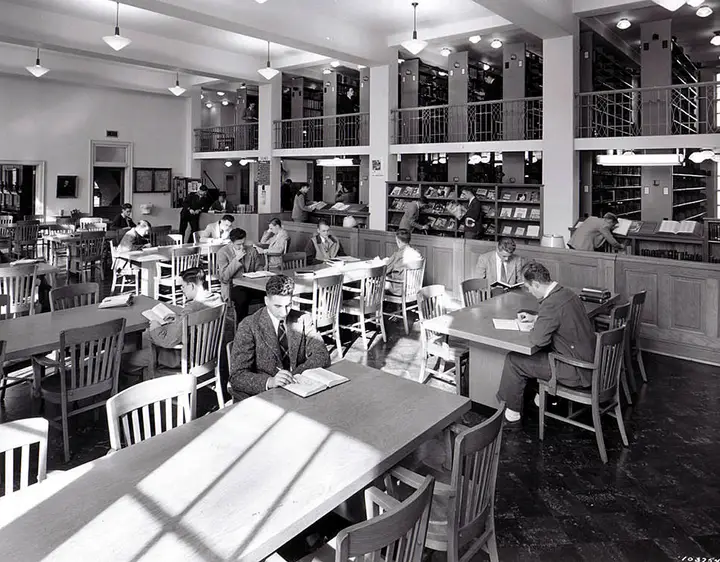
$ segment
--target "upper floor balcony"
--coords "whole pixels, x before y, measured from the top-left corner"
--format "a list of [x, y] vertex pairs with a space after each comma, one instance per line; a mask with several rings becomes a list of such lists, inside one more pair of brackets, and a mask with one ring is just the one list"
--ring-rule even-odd
[[304, 149], [346, 147], [360, 147], [369, 145], [369, 113], [348, 114], [305, 118], [287, 119], [274, 122], [274, 149]]
[[238, 151], [249, 151], [258, 150], [258, 123], [246, 123], [242, 124], [194, 129], [195, 139], [195, 152], [215, 152]]

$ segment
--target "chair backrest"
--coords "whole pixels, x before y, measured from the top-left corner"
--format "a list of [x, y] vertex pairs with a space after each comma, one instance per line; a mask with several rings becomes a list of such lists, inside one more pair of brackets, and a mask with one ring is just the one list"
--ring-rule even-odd
[[209, 308], [185, 315], [182, 320], [182, 341], [181, 364], [182, 374], [189, 374], [195, 376], [201, 376], [214, 371], [218, 366], [223, 343], [226, 304]]
[[[418, 489], [402, 503], [388, 502], [381, 498], [377, 498], [377, 502], [372, 502], [372, 518], [343, 530], [338, 533], [336, 541], [336, 562], [347, 562], [354, 560], [397, 562], [421, 562], [426, 538], [435, 480], [429, 475]], [[372, 489], [366, 491], [366, 504], [372, 501]]]
[[[0, 294], [0, 320], [4, 320], [8, 315], [8, 311], [9, 297], [3, 294]], [[2, 359], [0, 356], [0, 373], [2, 370]], [[0, 339], [0, 344], [4, 343]]]
[[501, 443], [505, 404], [501, 403], [493, 416], [458, 436], [454, 444], [451, 486], [454, 493], [449, 499], [448, 512], [448, 534], [449, 550], [456, 552], [463, 549], [472, 540], [481, 537], [494, 516], [495, 491]]
[[106, 404], [111, 449], [116, 451], [125, 446], [129, 446], [184, 424], [194, 419], [196, 411], [196, 377], [188, 375], [170, 375], [137, 384], [109, 398]]
[[386, 267], [384, 264], [379, 266], [370, 267], [360, 273], [360, 301], [361, 313], [366, 314], [370, 314], [382, 309], [385, 290]]
[[103, 219], [99, 217], [83, 217], [79, 219], [79, 224], [81, 228], [82, 228], [86, 227], [84, 226], [90, 224], [105, 223]]
[[27, 313], [34, 314], [37, 291], [36, 277], [37, 267], [36, 263], [31, 265], [10, 266], [4, 266], [0, 267], [0, 294], [6, 295], [9, 299], [7, 310], [8, 315], [16, 316]]
[[44, 215], [31, 214], [29, 215], [24, 215], [24, 221], [35, 221], [39, 222], [44, 219]]
[[37, 243], [40, 222], [36, 220], [17, 221], [15, 228], [11, 229], [13, 237], [13, 242], [18, 245], [27, 245]]
[[49, 295], [51, 312], [85, 306], [97, 304], [99, 300], [99, 283], [82, 283], [62, 286], [51, 290]]
[[614, 328], [596, 335], [595, 366], [592, 376], [592, 391], [593, 397], [597, 397], [600, 403], [604, 402], [618, 396], [619, 388], [618, 383], [623, 362], [625, 341], [625, 330], [629, 327]]
[[424, 321], [441, 316], [447, 313], [448, 296], [444, 285], [430, 285], [419, 290], [417, 294], [418, 308], [418, 315], [420, 320], [421, 332], [421, 339], [423, 344], [429, 339], [434, 338], [436, 334], [427, 330], [424, 325]]
[[300, 268], [306, 266], [307, 256], [305, 252], [293, 252], [289, 253], [285, 253], [282, 257], [282, 270], [288, 270]]
[[150, 235], [150, 246], [161, 246], [174, 245], [174, 243], [169, 237], [172, 227], [171, 225], [164, 225], [152, 227]]
[[180, 234], [168, 234], [168, 238], [171, 243], [170, 245], [182, 245], [183, 241], [183, 236]]
[[464, 306], [469, 307], [475, 306], [490, 298], [490, 293], [486, 279], [473, 278], [463, 281], [461, 284]]
[[200, 252], [200, 248], [186, 247], [180, 247], [171, 249], [172, 275], [176, 277], [183, 271], [190, 268], [196, 268], [200, 266], [200, 260], [201, 256]]
[[646, 297], [646, 291], [642, 291], [633, 295], [632, 295], [630, 303], [631, 305], [630, 318], [628, 322], [629, 336], [629, 341], [633, 346], [636, 342], [642, 320], [642, 313]]
[[217, 251], [209, 251], [206, 257], [207, 261], [207, 266], [208, 282], [219, 279], [219, 270], [217, 262]]
[[70, 391], [91, 390], [91, 394], [98, 394], [110, 389], [114, 395], [117, 391], [120, 363], [125, 331], [126, 319], [120, 318], [96, 325], [60, 331], [60, 358], [59, 362], [61, 389], [63, 395]]
[[406, 301], [412, 301], [416, 300], [417, 293], [422, 287], [425, 269], [425, 258], [416, 261], [407, 263], [403, 272], [402, 296], [404, 297]]
[[91, 231], [85, 230], [80, 233], [80, 237], [73, 243], [68, 245], [71, 258], [77, 259], [83, 262], [95, 262], [101, 260], [103, 256], [104, 245], [105, 241], [105, 233], [102, 231]]
[[13, 224], [14, 218], [12, 215], [0, 215], [0, 237], [4, 237], [6, 238], [10, 236], [9, 230], [7, 227]]
[[630, 317], [631, 307], [631, 303], [626, 303], [621, 305], [615, 306], [612, 311], [610, 317], [609, 326], [612, 330], [612, 328], [617, 328], [625, 326], [628, 322]]
[[54, 218], [57, 225], [73, 225], [74, 223], [72, 217], [68, 216], [58, 216]]
[[313, 284], [313, 292], [312, 315], [314, 326], [317, 328], [322, 328], [334, 325], [339, 321], [339, 316], [342, 305], [342, 298], [344, 274], [315, 277]]
[[201, 236], [202, 232], [198, 231], [199, 232], [194, 232], [192, 233], [193, 241], [194, 244], [198, 244], [201, 243]]
[[49, 422], [43, 418], [29, 418], [0, 424], [0, 473], [4, 473], [4, 496], [11, 495], [15, 490], [15, 470], [17, 453], [20, 452], [20, 471], [19, 490], [30, 486], [30, 447], [38, 443], [37, 477], [37, 483], [42, 482], [46, 476], [47, 448]]

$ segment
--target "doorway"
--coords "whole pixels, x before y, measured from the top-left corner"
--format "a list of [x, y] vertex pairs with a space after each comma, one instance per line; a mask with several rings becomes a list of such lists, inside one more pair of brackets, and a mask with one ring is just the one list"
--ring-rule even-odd
[[36, 187], [36, 165], [4, 163], [0, 167], [0, 214], [13, 215], [15, 220], [22, 220], [26, 217], [35, 214]]
[[123, 167], [102, 167], [94, 166], [93, 171], [93, 216], [111, 219], [119, 214], [122, 206], [125, 202], [125, 177], [126, 169]]

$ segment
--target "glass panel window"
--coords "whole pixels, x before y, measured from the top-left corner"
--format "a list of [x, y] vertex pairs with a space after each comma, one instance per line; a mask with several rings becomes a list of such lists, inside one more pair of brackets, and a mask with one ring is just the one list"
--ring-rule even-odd
[[95, 146], [95, 163], [116, 163], [125, 164], [127, 160], [126, 147], [122, 146]]

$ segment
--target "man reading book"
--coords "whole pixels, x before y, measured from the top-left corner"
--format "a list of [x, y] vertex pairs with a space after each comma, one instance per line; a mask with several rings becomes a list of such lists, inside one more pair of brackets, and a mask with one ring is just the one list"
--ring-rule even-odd
[[291, 306], [295, 283], [292, 278], [280, 274], [269, 278], [266, 287], [265, 307], [245, 319], [238, 325], [232, 351], [230, 374], [231, 393], [237, 401], [273, 388], [294, 383], [294, 376], [308, 369], [330, 366], [330, 357], [325, 344], [314, 328], [310, 315], [291, 311]]
[[606, 213], [603, 218], [595, 217], [589, 217], [580, 225], [575, 230], [568, 243], [568, 248], [583, 251], [593, 251], [601, 249], [605, 242], [606, 242], [616, 250], [623, 249], [623, 245], [618, 242], [612, 234], [612, 231], [618, 223], [617, 216], [611, 213]]
[[515, 255], [516, 247], [516, 243], [511, 238], [500, 238], [495, 251], [483, 254], [478, 259], [476, 267], [476, 277], [482, 279], [486, 279], [489, 287], [497, 283], [509, 286], [515, 285], [523, 282], [521, 272], [527, 261], [522, 257]]
[[328, 223], [325, 219], [320, 219], [318, 223], [317, 234], [312, 236], [305, 245], [305, 250], [308, 265], [318, 264], [330, 259], [345, 255], [341, 242], [330, 233], [330, 227]]

